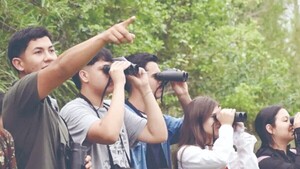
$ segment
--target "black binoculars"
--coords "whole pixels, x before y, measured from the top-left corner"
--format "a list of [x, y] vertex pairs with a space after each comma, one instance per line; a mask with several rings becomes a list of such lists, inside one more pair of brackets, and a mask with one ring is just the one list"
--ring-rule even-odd
[[71, 164], [71, 168], [74, 169], [84, 169], [85, 167], [85, 159], [87, 155], [88, 149], [86, 146], [83, 146], [78, 143], [73, 143], [72, 146], [72, 153], [71, 160], [72, 160]]
[[[139, 71], [139, 67], [135, 64], [131, 64], [129, 67], [124, 70], [124, 74], [127, 75], [137, 75]], [[107, 74], [108, 74], [110, 69], [110, 65], [104, 65], [103, 68], [103, 72]]]
[[[135, 64], [131, 63], [131, 65], [129, 67], [124, 70], [124, 74], [127, 75], [137, 75], [139, 71], [139, 67]], [[110, 69], [110, 65], [104, 65], [103, 68], [104, 73], [108, 74]], [[129, 61], [124, 57], [117, 57], [119, 58], [114, 58], [113, 61]]]
[[154, 76], [157, 80], [162, 81], [179, 81], [184, 82], [188, 80], [188, 74], [187, 72], [183, 72], [176, 69], [169, 69], [165, 70], [161, 72], [155, 74]]
[[245, 112], [237, 112], [235, 113], [234, 122], [245, 122], [247, 119], [247, 113]]
[[[245, 112], [235, 112], [234, 121], [234, 123], [239, 122], [245, 122], [247, 119], [247, 113]], [[216, 117], [216, 115], [215, 113], [213, 117], [214, 119], [214, 120], [218, 121]]]

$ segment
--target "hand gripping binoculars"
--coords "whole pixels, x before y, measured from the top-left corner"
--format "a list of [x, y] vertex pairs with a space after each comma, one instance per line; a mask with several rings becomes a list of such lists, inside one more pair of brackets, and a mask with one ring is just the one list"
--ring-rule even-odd
[[[124, 70], [124, 74], [127, 75], [137, 75], [139, 71], [139, 67], [135, 64], [131, 63], [131, 65], [127, 68]], [[108, 74], [110, 69], [110, 65], [104, 65], [103, 68], [104, 73]], [[114, 58], [113, 61], [129, 61], [124, 57], [120, 57], [118, 58]]]
[[[246, 122], [247, 118], [247, 113], [245, 112], [235, 112], [234, 121], [233, 123], [240, 122]], [[218, 121], [216, 115], [215, 113], [213, 117], [215, 121]]]

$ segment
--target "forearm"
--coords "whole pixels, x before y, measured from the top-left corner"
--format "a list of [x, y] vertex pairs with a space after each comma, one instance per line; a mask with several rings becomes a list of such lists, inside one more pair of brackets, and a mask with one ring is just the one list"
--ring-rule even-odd
[[249, 168], [258, 169], [258, 163], [256, 155], [254, 153], [254, 146], [257, 140], [256, 140], [255, 136], [252, 135], [246, 132], [242, 132], [237, 135], [234, 141], [234, 143], [237, 148], [237, 154], [238, 158], [231, 161], [230, 166], [234, 168]]
[[192, 101], [192, 100], [188, 92], [187, 93], [179, 95], [177, 95], [177, 97], [180, 103], [184, 113], [188, 112], [187, 111], [188, 104]]
[[89, 62], [101, 48], [103, 48], [106, 43], [104, 39], [103, 38], [103, 34], [99, 34], [95, 36], [71, 48], [66, 51], [60, 55], [56, 61], [55, 61], [59, 66], [58, 74], [61, 74], [65, 79], [65, 80], [72, 76], [79, 70]]
[[120, 132], [121, 128], [123, 124], [125, 107], [124, 105], [125, 101], [124, 96], [125, 98], [124, 91], [124, 85], [120, 84], [115, 84], [113, 93], [112, 94], [112, 98], [111, 103], [108, 109], [108, 113], [106, 115], [102, 120], [102, 126], [107, 126], [104, 128], [107, 128], [106, 132], [108, 131], [118, 136]]
[[39, 72], [38, 77], [38, 87], [40, 99], [44, 98], [54, 89], [60, 85], [65, 81], [71, 77], [90, 61], [99, 50], [105, 45], [105, 41], [102, 37], [102, 33], [96, 36], [69, 49], [62, 54], [52, 63], [47, 67]]
[[145, 112], [147, 115], [147, 126], [146, 124], [147, 129], [149, 132], [149, 141], [152, 142], [161, 142], [166, 140], [168, 135], [166, 125], [164, 120], [163, 115], [159, 106], [154, 96], [151, 91], [150, 87], [141, 91], [143, 96], [143, 100], [145, 105]]

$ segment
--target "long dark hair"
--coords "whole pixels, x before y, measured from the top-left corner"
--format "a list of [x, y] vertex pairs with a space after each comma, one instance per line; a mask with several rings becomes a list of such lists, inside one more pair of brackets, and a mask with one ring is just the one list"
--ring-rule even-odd
[[267, 131], [266, 126], [268, 124], [273, 125], [271, 126], [275, 127], [275, 123], [276, 119], [275, 117], [278, 113], [283, 107], [278, 105], [272, 105], [274, 106], [269, 106], [262, 109], [257, 115], [255, 121], [255, 129], [262, 143], [261, 144], [261, 148], [263, 147], [267, 147], [274, 144], [274, 141], [271, 134]]
[[215, 108], [219, 105], [218, 102], [209, 97], [205, 96], [199, 96], [201, 97], [197, 97], [188, 105], [187, 109], [187, 113], [185, 115], [182, 126], [180, 134], [179, 145], [179, 147], [183, 145], [196, 145], [202, 147], [200, 148], [205, 148], [205, 144], [207, 143], [208, 135], [205, 131], [203, 125], [211, 116], [211, 115]]
[[[215, 108], [219, 105], [218, 102], [207, 96], [199, 96], [192, 100], [192, 101], [187, 107], [187, 111], [185, 114], [183, 122], [180, 133], [179, 141], [178, 146], [178, 151], [182, 145], [196, 145], [204, 149], [207, 142], [209, 138], [208, 134], [205, 131], [203, 125], [211, 116]], [[178, 168], [177, 159], [177, 154], [172, 158], [176, 159], [175, 167]]]

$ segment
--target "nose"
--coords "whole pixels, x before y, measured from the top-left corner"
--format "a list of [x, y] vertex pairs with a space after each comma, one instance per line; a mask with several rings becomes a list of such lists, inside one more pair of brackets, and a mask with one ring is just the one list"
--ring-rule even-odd
[[50, 52], [46, 52], [44, 57], [44, 61], [47, 62], [55, 60], [57, 57], [56, 53], [55, 52], [51, 53]]

